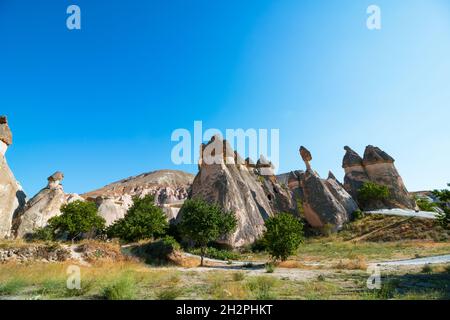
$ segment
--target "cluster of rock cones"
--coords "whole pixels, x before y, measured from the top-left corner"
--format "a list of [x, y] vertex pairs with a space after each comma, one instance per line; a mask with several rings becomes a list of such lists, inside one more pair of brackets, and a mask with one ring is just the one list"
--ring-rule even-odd
[[252, 243], [260, 237], [264, 230], [264, 221], [280, 212], [287, 212], [297, 216], [301, 210], [309, 225], [319, 228], [329, 224], [336, 230], [341, 228], [358, 208], [369, 209], [356, 201], [358, 191], [365, 182], [373, 182], [388, 187], [391, 195], [388, 199], [369, 204], [371, 209], [390, 208], [414, 209], [415, 205], [394, 165], [394, 159], [377, 147], [367, 145], [363, 158], [350, 148], [345, 146], [346, 153], [342, 165], [345, 171], [344, 185], [340, 183], [330, 171], [328, 178], [323, 180], [311, 167], [312, 154], [302, 146], [299, 151], [307, 170], [299, 170], [276, 176], [271, 163], [262, 157], [255, 163], [248, 159], [242, 159], [226, 140], [222, 140], [220, 136], [215, 136], [206, 144], [202, 145], [200, 151], [199, 170], [196, 176], [179, 171], [167, 170], [156, 171], [125, 179], [91, 192], [81, 195], [65, 193], [61, 184], [64, 177], [63, 172], [57, 172], [49, 177], [47, 186], [27, 202], [25, 194], [9, 168], [5, 158], [5, 153], [12, 140], [12, 136], [6, 117], [0, 117], [0, 238], [26, 237], [39, 227], [43, 227], [51, 217], [59, 215], [61, 206], [74, 200], [92, 201], [97, 204], [100, 213], [109, 224], [124, 216], [132, 203], [132, 197], [140, 197], [150, 194], [154, 195], [156, 204], [162, 207], [170, 221], [175, 222], [181, 218], [180, 208], [186, 198], [199, 198], [211, 203], [216, 203], [227, 211], [234, 211], [238, 221], [237, 231], [221, 241], [233, 247], [239, 247]]

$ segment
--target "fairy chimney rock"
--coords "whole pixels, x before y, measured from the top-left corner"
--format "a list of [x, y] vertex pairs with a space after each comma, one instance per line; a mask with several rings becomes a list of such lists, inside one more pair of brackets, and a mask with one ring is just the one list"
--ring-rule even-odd
[[301, 146], [299, 150], [301, 156], [303, 161], [305, 162], [306, 168], [307, 170], [311, 170], [311, 167], [309, 162], [312, 160], [312, 156], [309, 150], [307, 149], [303, 146]]
[[48, 184], [47, 188], [53, 189], [58, 187], [63, 179], [64, 179], [64, 175], [62, 172], [61, 173], [59, 170], [46, 179], [48, 180]]

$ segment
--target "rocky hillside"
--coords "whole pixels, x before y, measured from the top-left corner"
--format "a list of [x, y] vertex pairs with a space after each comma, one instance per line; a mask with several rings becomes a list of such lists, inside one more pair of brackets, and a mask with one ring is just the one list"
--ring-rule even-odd
[[295, 212], [295, 204], [289, 190], [281, 187], [274, 174], [271, 164], [262, 158], [255, 164], [249, 159], [244, 160], [232, 148], [226, 140], [222, 140], [219, 136], [214, 136], [208, 144], [203, 144], [200, 151], [199, 172], [193, 181], [190, 198], [199, 198], [211, 203], [216, 203], [226, 210], [234, 212], [238, 220], [236, 232], [221, 241], [233, 247], [239, 247], [251, 243], [260, 237], [264, 230], [264, 220], [279, 212]]
[[118, 219], [123, 217], [128, 209], [132, 204], [132, 198], [136, 196], [141, 197], [147, 195], [154, 195], [156, 204], [162, 207], [169, 219], [175, 219], [180, 208], [187, 196], [194, 178], [193, 175], [182, 171], [172, 170], [159, 170], [131, 177], [112, 183], [102, 188], [83, 194], [82, 197], [87, 200], [96, 202], [99, 208], [99, 212], [106, 220], [108, 225]]
[[186, 188], [190, 186], [194, 178], [194, 175], [181, 171], [175, 170], [159, 170], [134, 176], [115, 182], [93, 191], [81, 195], [85, 198], [95, 198], [99, 196], [119, 196], [127, 194], [130, 195], [141, 195], [144, 193], [148, 194], [152, 190], [156, 189], [161, 190], [164, 188], [170, 188], [174, 189], [181, 188]]

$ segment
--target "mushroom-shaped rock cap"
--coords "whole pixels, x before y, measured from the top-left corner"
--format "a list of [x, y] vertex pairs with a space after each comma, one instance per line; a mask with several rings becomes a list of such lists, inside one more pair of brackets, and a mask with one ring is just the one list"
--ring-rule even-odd
[[385, 152], [380, 149], [377, 147], [370, 145], [368, 145], [365, 150], [364, 154], [363, 163], [364, 165], [378, 163], [393, 163], [395, 160]]
[[345, 154], [343, 159], [342, 166], [344, 168], [357, 165], [362, 165], [363, 159], [353, 150], [350, 147], [346, 146], [345, 145], [344, 150], [346, 150], [346, 154]]
[[301, 156], [304, 162], [308, 162], [312, 160], [312, 156], [309, 150], [307, 149], [303, 146], [301, 146], [299, 150]]
[[0, 116], [0, 141], [4, 142], [8, 146], [12, 144], [12, 134], [10, 129], [8, 125], [7, 118], [6, 116]]
[[49, 183], [51, 181], [62, 181], [64, 178], [64, 174], [62, 172], [58, 171], [56, 172], [49, 177], [48, 178]]
[[258, 168], [265, 167], [272, 167], [272, 163], [267, 159], [266, 159], [264, 155], [260, 155], [260, 157], [257, 161], [256, 167], [257, 166]]

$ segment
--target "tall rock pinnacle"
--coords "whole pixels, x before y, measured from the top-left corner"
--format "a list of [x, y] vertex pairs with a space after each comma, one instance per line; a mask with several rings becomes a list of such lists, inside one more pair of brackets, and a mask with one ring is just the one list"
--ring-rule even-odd
[[0, 238], [7, 238], [11, 236], [12, 221], [14, 217], [23, 207], [26, 201], [26, 196], [20, 185], [16, 180], [6, 161], [5, 154], [8, 146], [12, 144], [12, 134], [5, 116], [0, 116]]

